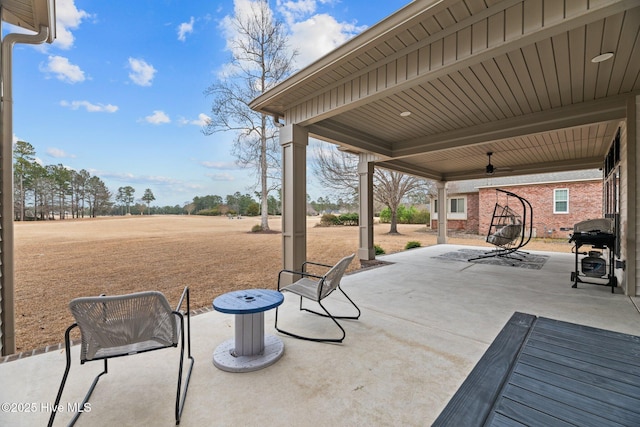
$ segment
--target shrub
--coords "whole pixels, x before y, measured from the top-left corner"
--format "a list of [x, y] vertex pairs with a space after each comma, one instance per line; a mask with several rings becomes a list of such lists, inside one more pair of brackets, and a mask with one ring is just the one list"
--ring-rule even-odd
[[405, 246], [405, 250], [408, 250], [414, 248], [421, 247], [421, 243], [417, 241], [409, 241]]
[[197, 212], [197, 215], [212, 216], [217, 216], [221, 214], [218, 208], [216, 207], [217, 208], [205, 209], [201, 210]]
[[257, 216], [260, 214], [260, 210], [261, 206], [256, 202], [251, 202], [248, 206], [246, 210], [246, 214], [249, 216]]
[[429, 224], [430, 222], [430, 213], [429, 211], [425, 209], [426, 210], [418, 210], [413, 217], [413, 224]]
[[[425, 224], [429, 222], [430, 213], [426, 210], [419, 211], [413, 206], [407, 208], [401, 204], [397, 210], [396, 217], [397, 215], [397, 223], [402, 224]], [[380, 213], [380, 223], [390, 223], [391, 219], [391, 210], [386, 206]]]
[[380, 246], [376, 244], [377, 245], [374, 245], [375, 250], [375, 254], [377, 255], [381, 255], [385, 254], [385, 250]]
[[358, 213], [349, 213], [345, 214], [341, 214], [338, 218], [338, 220], [341, 225], [350, 226], [357, 226], [359, 221], [359, 217]]
[[319, 224], [322, 226], [327, 226], [338, 225], [339, 223], [338, 217], [332, 214], [327, 213], [322, 215], [321, 219]]
[[257, 224], [252, 227], [251, 232], [262, 232], [263, 230], [262, 226], [259, 224]]

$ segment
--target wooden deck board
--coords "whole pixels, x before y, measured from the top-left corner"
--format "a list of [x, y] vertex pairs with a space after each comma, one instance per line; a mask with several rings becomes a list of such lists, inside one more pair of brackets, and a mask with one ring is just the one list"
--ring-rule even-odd
[[492, 427], [530, 427], [523, 424], [519, 423], [510, 418], [500, 414], [495, 414], [490, 424], [486, 424]]
[[570, 349], [576, 356], [580, 356], [581, 353], [596, 355], [601, 358], [613, 360], [619, 360], [634, 366], [638, 366], [636, 361], [631, 358], [631, 352], [624, 352], [624, 350], [619, 347], [611, 348], [572, 340], [568, 340], [562, 335], [541, 334], [535, 330], [531, 332], [531, 340], [535, 340], [554, 345]]
[[[502, 396], [506, 399], [514, 400], [520, 402], [537, 402], [537, 406], [543, 408], [545, 412], [549, 413], [563, 422], [569, 422], [584, 427], [600, 427], [607, 424], [608, 420], [590, 412], [587, 412], [581, 409], [569, 406], [559, 401], [540, 394], [537, 394], [532, 391], [518, 387], [512, 384], [508, 384], [505, 388]], [[497, 404], [495, 413], [500, 415], [501, 411], [500, 404]]]
[[[525, 334], [521, 328], [529, 323], [520, 322], [517, 335], [513, 333], [514, 321], [531, 318], [517, 312], [503, 329], [435, 422], [434, 426], [455, 425], [475, 426], [564, 425], [594, 426], [640, 426], [640, 337], [544, 318], [534, 318]], [[481, 386], [486, 380], [494, 387], [501, 383], [500, 390], [487, 397]], [[487, 410], [488, 398], [494, 398], [491, 407]], [[500, 367], [491, 366], [496, 361], [500, 361]], [[504, 354], [497, 354], [504, 349]]]
[[619, 371], [611, 370], [605, 367], [588, 364], [571, 363], [571, 361], [541, 358], [534, 357], [528, 354], [521, 354], [520, 360], [518, 365], [525, 365], [534, 366], [549, 372], [559, 375], [563, 375], [569, 378], [589, 384], [593, 384], [604, 389], [629, 396], [640, 396], [640, 382], [631, 383], [627, 382], [624, 374]]
[[[640, 426], [640, 414], [631, 410], [629, 405], [633, 400], [623, 398], [621, 403], [615, 399], [623, 397], [614, 393], [605, 391], [584, 383], [580, 384], [558, 376], [552, 376], [540, 371], [530, 370], [528, 372], [531, 376], [526, 376], [519, 373], [514, 373], [509, 380], [509, 384], [527, 389], [537, 395], [541, 395], [557, 401], [567, 406], [598, 415], [611, 421], [625, 425]], [[543, 411], [547, 410], [544, 406], [540, 406], [540, 401], [528, 402]]]
[[564, 347], [531, 339], [524, 351], [527, 354], [535, 354], [546, 353], [548, 357], [556, 356], [567, 359], [567, 363], [583, 363], [594, 366], [613, 369], [628, 375], [629, 381], [636, 383], [640, 375], [640, 369], [623, 361], [605, 358], [598, 354], [579, 352], [571, 348]]
[[[434, 423], [433, 426], [447, 426], [456, 427], [474, 425], [480, 420], [484, 421], [487, 417], [508, 375], [532, 324], [536, 316], [519, 313], [515, 313], [501, 331], [469, 375], [460, 388], [461, 392], [453, 396], [446, 408]], [[472, 394], [473, 398], [469, 399], [467, 394]]]
[[[529, 406], [518, 401], [502, 398], [495, 409], [494, 413], [498, 413], [519, 423], [529, 426], [537, 426], [572, 427], [576, 425], [562, 420], [539, 410], [534, 406]], [[492, 418], [488, 419], [486, 425], [493, 426]]]

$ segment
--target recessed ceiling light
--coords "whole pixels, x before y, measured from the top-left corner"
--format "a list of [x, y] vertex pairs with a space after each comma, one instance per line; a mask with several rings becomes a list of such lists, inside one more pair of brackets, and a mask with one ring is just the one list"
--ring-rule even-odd
[[610, 59], [614, 56], [614, 53], [612, 52], [608, 52], [606, 53], [605, 53], [598, 55], [591, 59], [591, 62], [595, 63], [599, 63]]
[[400, 115], [402, 117], [407, 117], [411, 115], [411, 112], [407, 111], [403, 111], [405, 112], [401, 112]]

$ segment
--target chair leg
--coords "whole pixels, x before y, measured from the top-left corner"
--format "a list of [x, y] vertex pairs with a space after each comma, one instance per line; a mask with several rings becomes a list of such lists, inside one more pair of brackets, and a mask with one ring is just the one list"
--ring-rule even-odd
[[[72, 329], [78, 326], [78, 325], [74, 323], [65, 331], [65, 342], [66, 364], [65, 370], [51, 414], [48, 424], [48, 427], [52, 427], [56, 415], [58, 411], [61, 398], [64, 387], [70, 370], [71, 363], [70, 346], [71, 348], [70, 339], [70, 333]], [[100, 377], [108, 372], [107, 358], [104, 361], [104, 368], [102, 372], [96, 376], [90, 388], [84, 398], [82, 403], [79, 406], [80, 411], [76, 412], [73, 418], [69, 423], [68, 426], [73, 426], [77, 421], [77, 420], [82, 413], [82, 411], [96, 386]]]
[[178, 377], [175, 410], [176, 425], [179, 425], [181, 416], [183, 411], [191, 375], [195, 360], [191, 354], [190, 323], [190, 318], [188, 296], [187, 297], [187, 357], [191, 361], [185, 381], [184, 388], [181, 395], [182, 378], [184, 361], [185, 345], [184, 317], [180, 314], [181, 334], [181, 341], [180, 360]]
[[276, 308], [276, 312], [275, 329], [279, 332], [292, 337], [304, 340], [318, 342], [330, 342], [341, 343], [344, 339], [346, 335], [344, 328], [340, 324], [327, 310], [320, 304], [323, 309], [328, 313], [322, 316], [331, 318], [341, 331], [342, 335], [340, 338], [321, 338], [309, 337], [296, 334], [289, 331], [284, 330], [278, 327], [278, 308]]
[[353, 316], [333, 316], [324, 306], [319, 300], [318, 303], [325, 313], [316, 311], [303, 307], [302, 302], [303, 298], [300, 296], [300, 310], [306, 311], [323, 317], [330, 318], [338, 327], [341, 331], [342, 335], [341, 338], [316, 338], [303, 336], [278, 328], [278, 307], [276, 307], [275, 322], [275, 329], [283, 334], [291, 336], [295, 338], [317, 342], [332, 342], [341, 343], [344, 339], [346, 335], [346, 332], [337, 319], [345, 319], [358, 320], [361, 314], [361, 311], [351, 298], [345, 293], [338, 284], [338, 288], [357, 311], [357, 315]]
[[306, 308], [302, 308], [302, 297], [300, 303], [300, 310], [306, 311], [320, 316], [333, 318], [334, 319], [343, 319], [356, 320], [360, 318], [361, 312], [359, 308], [350, 297], [346, 294], [342, 288], [338, 285], [337, 289], [341, 290], [340, 291], [352, 305], [356, 309], [358, 314], [354, 316], [336, 316], [332, 315], [323, 307], [322, 307], [327, 314], [316, 311]]

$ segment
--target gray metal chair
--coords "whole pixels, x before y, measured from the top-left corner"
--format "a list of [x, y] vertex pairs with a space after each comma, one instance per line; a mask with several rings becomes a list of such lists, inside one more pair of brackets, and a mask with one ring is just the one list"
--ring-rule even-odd
[[[361, 313], [360, 309], [343, 290], [340, 286], [340, 282], [348, 266], [356, 255], [353, 254], [342, 259], [334, 266], [306, 261], [302, 266], [301, 271], [285, 270], [280, 271], [278, 278], [278, 290], [282, 292], [290, 292], [300, 296], [300, 310], [307, 311], [321, 316], [330, 318], [338, 327], [343, 335], [339, 338], [323, 338], [307, 337], [284, 330], [278, 327], [278, 308], [276, 308], [275, 321], [275, 329], [282, 333], [296, 338], [319, 342], [342, 342], [346, 335], [344, 329], [336, 319], [350, 319], [355, 320], [359, 318]], [[353, 316], [333, 316], [321, 302], [327, 297], [337, 288], [357, 310], [357, 315]], [[286, 286], [281, 286], [282, 273], [293, 273], [302, 277], [298, 281]], [[310, 274], [306, 270], [308, 265], [330, 268], [324, 275]], [[303, 299], [305, 298], [317, 303], [322, 309], [324, 313], [316, 311], [303, 307]]]
[[[81, 334], [80, 363], [98, 360], [104, 360], [104, 370], [96, 376], [82, 403], [77, 407], [83, 409], [101, 376], [107, 373], [107, 360], [111, 358], [130, 355], [144, 352], [180, 346], [180, 355], [175, 410], [176, 425], [179, 424], [195, 359], [191, 355], [190, 337], [189, 290], [187, 286], [183, 292], [176, 309], [173, 311], [163, 293], [153, 291], [114, 296], [105, 296], [78, 298], [71, 301], [69, 307], [76, 321], [65, 331], [66, 367], [53, 408], [58, 407], [71, 365], [70, 346], [71, 348], [70, 332], [78, 326]], [[186, 340], [187, 356], [191, 361], [181, 395], [185, 347]], [[48, 425], [52, 427], [56, 414], [55, 409], [51, 414]], [[69, 424], [74, 425], [82, 412], [77, 412]], [[179, 310], [186, 302], [186, 311]]]

